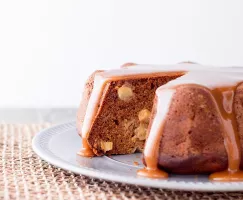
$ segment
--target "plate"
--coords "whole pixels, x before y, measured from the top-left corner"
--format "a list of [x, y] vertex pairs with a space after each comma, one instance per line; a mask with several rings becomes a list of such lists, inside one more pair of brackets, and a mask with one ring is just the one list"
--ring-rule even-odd
[[44, 160], [60, 168], [71, 171], [75, 173], [97, 178], [118, 182], [142, 186], [160, 188], [193, 191], [243, 191], [243, 182], [226, 182], [222, 183], [218, 182], [210, 182], [207, 175], [181, 175], [171, 174], [168, 180], [144, 178], [136, 176], [136, 171], [141, 168], [143, 168], [141, 152], [130, 155], [108, 156], [89, 158], [81, 157], [76, 154], [79, 150], [81, 146], [81, 139], [76, 132], [75, 122], [68, 123], [59, 125], [43, 130], [34, 137], [32, 143], [33, 150]]

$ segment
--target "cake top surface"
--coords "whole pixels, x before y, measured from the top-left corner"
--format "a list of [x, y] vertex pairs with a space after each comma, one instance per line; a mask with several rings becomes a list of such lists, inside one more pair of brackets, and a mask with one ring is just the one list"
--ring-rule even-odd
[[243, 67], [235, 67], [229, 66], [221, 67], [205, 65], [194, 64], [182, 63], [184, 64], [166, 65], [147, 65], [143, 64], [135, 65], [130, 66], [117, 69], [113, 69], [104, 71], [96, 75], [106, 79], [114, 78], [115, 77], [134, 76], [142, 74], [147, 74], [169, 72], [195, 72], [194, 75], [199, 71], [203, 71], [206, 73], [217, 72], [219, 71], [223, 73], [224, 72], [242, 72], [243, 74]]
[[164, 85], [159, 88], [158, 92], [163, 89], [166, 88], [172, 88], [179, 85], [190, 84], [197, 84], [201, 86], [207, 87], [209, 89], [214, 89], [218, 87], [229, 87], [234, 86], [242, 82], [243, 78], [243, 68], [235, 69], [229, 69], [226, 68], [222, 70], [208, 71], [190, 71], [186, 73], [182, 76], [176, 79], [171, 81]]
[[196, 64], [186, 64], [166, 65], [142, 65], [138, 64], [140, 65], [135, 65], [127, 67], [125, 67], [117, 69], [113, 69], [109, 70], [99, 73], [99, 75], [105, 78], [109, 78], [127, 76], [131, 75], [146, 74], [163, 72], [168, 72], [189, 71], [209, 69], [214, 68], [213, 66], [204, 66]]

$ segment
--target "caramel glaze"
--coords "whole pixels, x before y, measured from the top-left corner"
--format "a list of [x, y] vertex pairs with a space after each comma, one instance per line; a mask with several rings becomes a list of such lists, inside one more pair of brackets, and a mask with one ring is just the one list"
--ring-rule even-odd
[[[152, 178], [168, 178], [168, 173], [167, 173], [164, 171], [159, 169], [158, 167], [159, 149], [161, 138], [161, 134], [156, 134], [156, 137], [153, 138], [153, 143], [150, 147], [149, 153], [147, 155], [145, 151], [144, 154], [144, 158], [146, 165], [146, 167], [137, 171], [137, 175], [140, 176]], [[162, 133], [163, 129], [163, 124], [160, 124], [158, 128], [157, 133]], [[151, 129], [153, 128], [152, 126]], [[156, 126], [155, 128], [157, 128]]]
[[[168, 173], [158, 168], [159, 151], [161, 138], [163, 130], [164, 120], [160, 119], [160, 115], [155, 114], [155, 116], [153, 120], [154, 123], [150, 124], [150, 129], [149, 127], [150, 134], [155, 133], [155, 136], [154, 134], [152, 138], [150, 141], [147, 137], [147, 140], [145, 144], [144, 155], [144, 159], [146, 166], [146, 167], [137, 171], [137, 175], [140, 176], [152, 178], [161, 178], [165, 179], [168, 178]], [[157, 102], [159, 108], [161, 103], [157, 96], [155, 98], [155, 102]], [[170, 94], [173, 95], [173, 94], [174, 93]], [[160, 111], [155, 111], [158, 112]]]
[[[211, 174], [208, 178], [212, 181], [243, 181], [243, 171], [240, 170], [241, 154], [241, 150], [240, 139], [238, 131], [234, 108], [233, 105], [234, 101], [235, 91], [238, 85], [231, 87], [219, 87], [210, 91], [211, 94], [215, 102], [220, 118], [224, 130], [223, 134], [225, 147], [228, 157], [228, 169], [224, 171]], [[158, 169], [158, 163], [160, 142], [163, 131], [163, 122], [161, 122], [157, 128], [156, 135], [153, 139], [153, 144], [150, 144], [149, 153], [144, 154], [144, 159], [147, 166], [143, 169], [138, 171], [137, 175], [152, 178], [167, 178], [168, 174], [162, 170]], [[155, 114], [155, 119], [152, 121], [158, 120]]]
[[228, 157], [228, 169], [224, 171], [220, 172], [217, 172], [210, 175], [209, 179], [213, 181], [243, 181], [243, 171], [240, 170], [241, 154], [241, 149], [239, 133], [238, 132], [234, 109], [233, 105], [235, 92], [237, 86], [233, 87], [225, 87], [219, 88], [212, 90], [212, 94], [214, 98], [217, 103], [219, 111], [221, 115], [221, 118], [224, 129], [224, 142], [226, 150]]
[[86, 138], [83, 138], [82, 141], [82, 147], [81, 149], [77, 154], [84, 157], [94, 157], [95, 155], [91, 148], [89, 146]]

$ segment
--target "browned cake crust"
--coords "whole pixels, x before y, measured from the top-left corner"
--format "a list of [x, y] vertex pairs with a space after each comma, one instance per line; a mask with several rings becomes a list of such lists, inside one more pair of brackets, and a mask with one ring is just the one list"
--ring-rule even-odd
[[[228, 159], [224, 144], [223, 133], [223, 128], [220, 121], [220, 117], [216, 109], [214, 101], [208, 90], [201, 87], [186, 85], [182, 85], [178, 87], [174, 96], [165, 122], [161, 140], [159, 158], [159, 167], [169, 172], [185, 174], [206, 173], [210, 173], [226, 169], [228, 165]], [[238, 127], [241, 139], [241, 143], [243, 146], [243, 83], [237, 88], [234, 100], [234, 105]], [[242, 155], [241, 163], [243, 159], [243, 153]]]
[[243, 83], [239, 84], [235, 93], [234, 103], [235, 113], [237, 122], [239, 137], [240, 135], [241, 149], [241, 169], [243, 169]]
[[[115, 80], [107, 83], [99, 104], [100, 107], [87, 138], [88, 143], [96, 155], [125, 154], [133, 153], [137, 150], [141, 150], [143, 149], [150, 117], [150, 112], [152, 108], [155, 92], [158, 87], [182, 75], [182, 73], [171, 73], [171, 75], [162, 76], [161, 74], [157, 77], [143, 78], [133, 77], [122, 80]], [[78, 121], [82, 121], [83, 119], [79, 113]], [[127, 99], [127, 95], [124, 96], [123, 92], [128, 92], [129, 94]], [[80, 108], [79, 112], [81, 113], [86, 109]], [[90, 95], [90, 89], [88, 94], [86, 100]], [[89, 87], [92, 88], [91, 84]]]

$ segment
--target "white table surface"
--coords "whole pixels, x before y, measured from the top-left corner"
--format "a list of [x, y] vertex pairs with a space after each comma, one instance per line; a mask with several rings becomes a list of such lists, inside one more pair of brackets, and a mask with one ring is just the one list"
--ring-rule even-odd
[[43, 109], [21, 108], [0, 108], [0, 122], [11, 123], [41, 123], [46, 122], [53, 123], [57, 124], [67, 122], [74, 121], [76, 117], [77, 108], [63, 108], [47, 109]]

